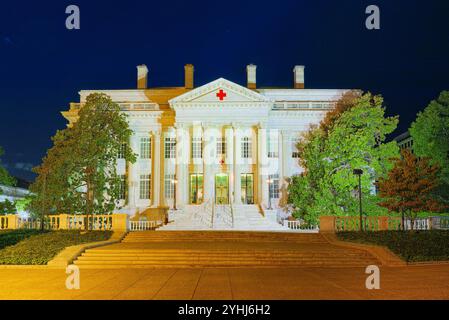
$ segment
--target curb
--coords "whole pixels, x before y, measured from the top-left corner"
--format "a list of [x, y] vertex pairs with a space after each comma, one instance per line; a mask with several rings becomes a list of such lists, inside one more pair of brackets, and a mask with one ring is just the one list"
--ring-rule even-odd
[[55, 257], [47, 263], [47, 267], [52, 268], [65, 268], [69, 265], [86, 250], [88, 249], [105, 246], [121, 242], [127, 233], [120, 233], [114, 232], [109, 240], [84, 244], [72, 246], [66, 248], [62, 251]]

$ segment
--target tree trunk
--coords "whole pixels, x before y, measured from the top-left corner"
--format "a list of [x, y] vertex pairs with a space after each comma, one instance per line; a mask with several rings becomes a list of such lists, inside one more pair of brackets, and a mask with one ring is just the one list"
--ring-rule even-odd
[[405, 220], [404, 211], [401, 211], [401, 215], [402, 223], [401, 222], [402, 228], [401, 227], [402, 231], [405, 231]]
[[42, 201], [41, 216], [41, 221], [40, 230], [43, 231], [44, 229], [44, 222], [46, 207], [46, 185], [47, 175], [45, 174], [44, 176], [42, 197], [43, 203]]

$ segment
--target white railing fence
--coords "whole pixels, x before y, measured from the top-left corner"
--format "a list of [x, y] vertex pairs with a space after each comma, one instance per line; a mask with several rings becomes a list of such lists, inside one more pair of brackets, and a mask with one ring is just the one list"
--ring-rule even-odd
[[132, 231], [139, 231], [154, 230], [163, 224], [163, 222], [161, 221], [129, 221], [129, 230]]
[[431, 223], [431, 227], [432, 229], [443, 230], [449, 230], [449, 216], [435, 216], [430, 218]]
[[215, 221], [216, 223], [221, 221], [229, 227], [233, 228], [234, 226], [234, 208], [230, 205], [218, 205], [216, 206], [215, 217]]
[[[431, 226], [430, 222], [430, 218], [425, 218], [423, 219], [415, 219], [413, 222], [413, 230], [430, 230], [430, 226]], [[406, 219], [404, 222], [405, 230], [412, 230], [412, 220], [410, 219]]]
[[311, 225], [304, 222], [305, 221], [297, 220], [287, 220], [287, 219], [283, 221], [283, 225], [289, 229], [294, 230], [300, 232], [318, 232], [319, 230], [319, 226], [315, 225]]
[[196, 210], [194, 214], [194, 219], [195, 219], [204, 225], [209, 228], [213, 228], [215, 215], [215, 206], [211, 200], [209, 198], [209, 200], [203, 203], [199, 208], [199, 210]]

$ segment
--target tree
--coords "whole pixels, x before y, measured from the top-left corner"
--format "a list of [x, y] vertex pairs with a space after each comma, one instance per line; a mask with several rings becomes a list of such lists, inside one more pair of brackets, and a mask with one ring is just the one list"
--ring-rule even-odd
[[31, 190], [37, 193], [30, 206], [45, 211], [52, 210], [86, 214], [86, 228], [88, 228], [90, 215], [111, 213], [118, 203], [120, 191], [120, 179], [116, 173], [117, 156], [121, 151], [126, 161], [134, 162], [136, 158], [128, 144], [132, 131], [128, 125], [125, 114], [121, 113], [119, 106], [104, 94], [95, 93], [88, 96], [85, 103], [78, 113], [79, 119], [70, 127], [60, 131], [53, 137], [54, 146], [49, 150], [41, 165], [34, 170], [38, 173], [38, 177]]
[[397, 117], [386, 117], [382, 96], [374, 96], [369, 93], [361, 95], [356, 92], [346, 96], [337, 104], [338, 108], [326, 116], [319, 126], [312, 127], [304, 136], [297, 146], [300, 154], [299, 164], [304, 168], [304, 172], [299, 176], [294, 178], [289, 187], [289, 201], [295, 208], [295, 215], [308, 220], [316, 221], [321, 214], [348, 215], [357, 211], [357, 203], [356, 194], [358, 179], [353, 173], [353, 169], [363, 169], [365, 173], [362, 177], [362, 188], [364, 195], [364, 201], [376, 201], [376, 197], [369, 194], [373, 187], [373, 182], [381, 176], [386, 175], [391, 166], [389, 159], [398, 155], [398, 149], [395, 143], [385, 143], [386, 136], [395, 130], [398, 122]]
[[416, 120], [411, 124], [410, 133], [413, 139], [413, 151], [419, 157], [426, 157], [430, 158], [431, 162], [440, 166], [441, 170], [439, 176], [441, 183], [433, 192], [435, 196], [439, 198], [442, 202], [449, 204], [449, 91], [443, 91], [437, 99], [430, 102], [423, 112], [418, 113]]
[[[10, 186], [14, 186], [16, 183], [16, 181], [14, 177], [12, 177], [4, 167], [0, 165], [0, 185]], [[2, 147], [0, 147], [0, 158], [4, 153]], [[0, 193], [2, 192], [0, 188]], [[1, 165], [1, 161], [0, 159], [0, 163]]]
[[432, 196], [432, 191], [439, 185], [438, 176], [440, 168], [437, 164], [432, 165], [429, 158], [418, 158], [408, 150], [401, 151], [402, 158], [393, 159], [394, 163], [394, 167], [389, 171], [387, 177], [381, 177], [378, 182], [380, 197], [384, 200], [378, 204], [394, 212], [401, 213], [402, 217], [402, 224], [404, 228], [404, 220], [405, 216], [410, 219], [412, 228], [418, 212], [425, 211], [440, 211], [444, 206]]
[[6, 199], [2, 202], [0, 202], [0, 215], [13, 214], [14, 214], [17, 212], [16, 208], [15, 203], [7, 199]]

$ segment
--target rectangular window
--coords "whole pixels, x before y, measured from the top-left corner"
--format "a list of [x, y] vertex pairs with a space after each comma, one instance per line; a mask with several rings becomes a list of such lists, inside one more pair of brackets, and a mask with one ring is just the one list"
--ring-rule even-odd
[[241, 157], [244, 158], [251, 158], [252, 154], [251, 139], [248, 137], [243, 137], [241, 141]]
[[139, 195], [141, 196], [138, 198], [143, 199], [150, 199], [151, 185], [151, 175], [140, 175], [140, 190]]
[[195, 137], [192, 139], [191, 148], [191, 154], [193, 159], [198, 159], [202, 158], [202, 141], [200, 137]]
[[165, 159], [175, 158], [176, 156], [176, 138], [172, 137], [166, 137], [165, 140], [165, 154], [164, 152]]
[[126, 195], [127, 185], [126, 175], [119, 175], [120, 181], [119, 189], [119, 193], [118, 197], [120, 200], [124, 200], [126, 199]]
[[125, 152], [127, 145], [126, 143], [123, 143], [120, 148], [118, 154], [118, 159], [124, 159], [125, 157]]
[[292, 158], [300, 158], [300, 154], [298, 149], [297, 146], [300, 141], [299, 138], [293, 138], [292, 141]]
[[269, 184], [269, 195], [270, 199], [279, 199], [279, 175], [277, 174], [272, 174], [274, 175], [269, 175], [269, 180], [268, 178]]
[[151, 157], [151, 139], [148, 137], [144, 137], [140, 139], [140, 158], [143, 159], [150, 159]]
[[225, 137], [221, 137], [217, 138], [217, 156], [222, 157], [224, 157], [226, 153], [226, 141]]
[[272, 133], [271, 133], [269, 134], [268, 135], [268, 146], [267, 151], [268, 149], [268, 155], [267, 153], [268, 158], [278, 158], [279, 145], [278, 142], [278, 136]]
[[172, 199], [174, 198], [175, 182], [175, 175], [173, 174], [167, 174], [165, 175], [164, 184], [164, 194], [166, 199]]

